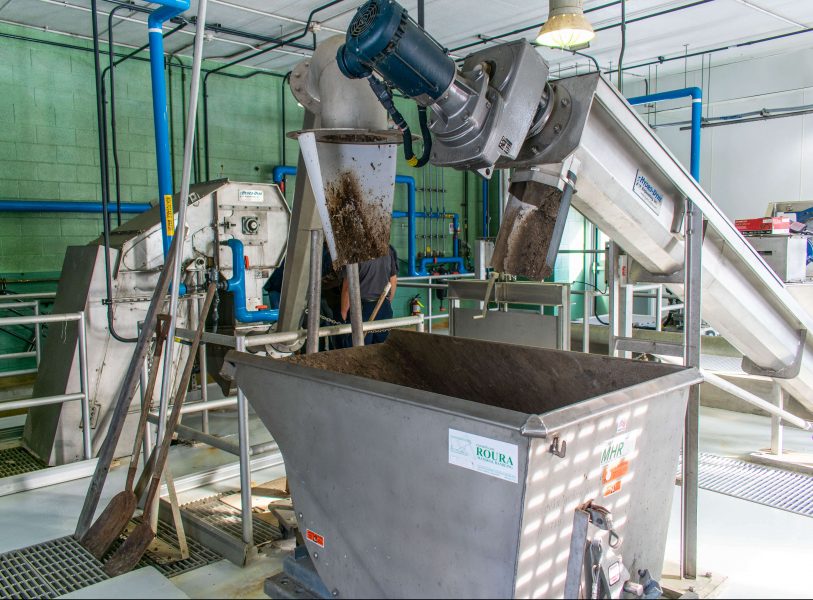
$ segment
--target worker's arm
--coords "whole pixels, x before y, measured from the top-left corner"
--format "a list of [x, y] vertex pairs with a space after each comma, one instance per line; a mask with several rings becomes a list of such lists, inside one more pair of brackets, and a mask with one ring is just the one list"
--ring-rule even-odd
[[350, 304], [349, 286], [347, 278], [344, 278], [342, 282], [341, 296], [340, 303], [340, 307], [341, 315], [343, 320], [347, 320], [347, 316], [349, 312]]
[[391, 287], [390, 286], [389, 298], [392, 303], [394, 301], [397, 285], [397, 275], [393, 275], [389, 279]]

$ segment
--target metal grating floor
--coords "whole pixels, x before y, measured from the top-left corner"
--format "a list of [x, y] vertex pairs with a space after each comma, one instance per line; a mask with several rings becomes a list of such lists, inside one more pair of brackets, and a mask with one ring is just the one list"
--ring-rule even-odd
[[44, 469], [45, 465], [20, 446], [0, 449], [0, 478], [7, 477]]
[[[756, 464], [737, 459], [724, 457], [706, 453], [700, 453], [699, 467], [699, 488], [718, 493], [813, 518], [813, 476], [778, 468]], [[677, 471], [680, 478], [680, 464]]]
[[[108, 579], [102, 568], [103, 564], [88, 553], [71, 535], [0, 555], [0, 599], [26, 599], [55, 598]], [[193, 540], [187, 539], [191, 558], [171, 564], [157, 564], [145, 556], [135, 568], [151, 566], [167, 577], [173, 577], [221, 560], [221, 556]], [[159, 538], [177, 545], [177, 537], [173, 526], [159, 522], [158, 530]], [[114, 544], [109, 555], [121, 544], [120, 540]]]
[[709, 490], [806, 516], [813, 517], [813, 476], [748, 462], [703, 453], [700, 459], [700, 487]]
[[64, 537], [0, 555], [0, 598], [54, 598], [108, 579], [107, 575], [102, 571], [102, 565], [76, 541], [71, 537]]
[[[242, 534], [241, 515], [240, 511], [220, 501], [220, 496], [231, 495], [237, 492], [228, 492], [200, 500], [181, 506], [182, 510], [202, 521], [214, 528], [222, 530], [239, 540], [242, 540]], [[253, 520], [254, 544], [258, 546], [282, 539], [283, 535], [280, 529], [254, 516]]]

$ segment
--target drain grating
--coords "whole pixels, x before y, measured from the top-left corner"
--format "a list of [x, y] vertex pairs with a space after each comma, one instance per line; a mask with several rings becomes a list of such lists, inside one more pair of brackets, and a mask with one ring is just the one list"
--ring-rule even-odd
[[[699, 488], [719, 493], [805, 516], [813, 517], [813, 476], [706, 453], [701, 453], [699, 460]], [[677, 476], [680, 477], [680, 465]]]
[[0, 555], [0, 598], [54, 598], [108, 579], [101, 569], [101, 564], [71, 537], [65, 537]]
[[7, 477], [44, 469], [45, 465], [31, 455], [28, 451], [19, 446], [5, 449], [0, 449], [0, 478]]
[[[191, 539], [187, 535], [187, 543], [190, 555], [187, 559], [167, 564], [161, 564], [152, 560], [146, 554], [135, 568], [140, 568], [149, 566], [153, 567], [163, 575], [169, 578], [188, 572], [218, 561], [222, 560], [221, 556], [212, 550]], [[176, 547], [178, 543], [176, 531], [174, 527], [159, 520], [158, 525], [158, 537]], [[120, 538], [114, 544], [106, 556], [105, 561], [124, 542]]]
[[[220, 497], [234, 494], [238, 492], [229, 492], [193, 502], [182, 506], [182, 510], [213, 528], [225, 531], [234, 538], [242, 541], [242, 524], [240, 511], [220, 501]], [[283, 535], [279, 528], [260, 519], [255, 515], [253, 519], [254, 544], [258, 546], [282, 539]]]

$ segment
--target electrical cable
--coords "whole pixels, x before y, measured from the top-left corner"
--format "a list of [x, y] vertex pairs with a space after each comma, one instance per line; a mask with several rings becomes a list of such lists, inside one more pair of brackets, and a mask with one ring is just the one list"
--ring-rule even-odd
[[432, 141], [425, 108], [419, 109], [419, 119], [423, 140], [423, 152], [421, 157], [417, 158], [413, 149], [412, 136], [409, 124], [394, 104], [394, 100], [391, 90], [385, 83], [371, 74], [368, 78], [369, 85], [376, 96], [402, 134], [403, 140], [403, 149], [404, 157], [409, 166], [419, 169], [428, 163], [431, 152]]
[[623, 93], [623, 62], [626, 46], [626, 31], [627, 27], [626, 14], [626, 0], [621, 0], [621, 44], [618, 61], [618, 74], [617, 76], [618, 90]]
[[91, 12], [96, 96], [101, 184], [104, 250], [107, 320], [109, 332], [113, 338], [122, 343], [132, 343], [137, 342], [139, 338], [124, 338], [116, 332], [114, 322], [112, 296], [112, 278], [110, 260], [110, 249], [109, 178], [106, 148], [107, 148], [107, 130], [106, 117], [102, 89], [103, 85], [101, 75], [99, 41], [97, 17], [97, 0], [91, 0]]

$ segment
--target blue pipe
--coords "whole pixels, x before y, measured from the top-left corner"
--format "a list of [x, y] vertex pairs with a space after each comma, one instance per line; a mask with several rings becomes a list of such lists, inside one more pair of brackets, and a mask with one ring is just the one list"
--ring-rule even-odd
[[410, 276], [417, 276], [416, 261], [416, 233], [417, 229], [416, 202], [416, 185], [414, 177], [397, 175], [395, 179], [396, 184], [403, 184], [407, 186], [408, 206], [407, 214], [408, 220], [408, 271]]
[[464, 274], [468, 271], [465, 269], [464, 262], [462, 257], [438, 257], [434, 258], [430, 257], [426, 257], [421, 260], [420, 267], [420, 271], [419, 275], [429, 275], [428, 266], [434, 264], [458, 264], [458, 272]]
[[272, 175], [274, 183], [278, 185], [283, 182], [284, 178], [289, 175], [292, 176], [296, 176], [297, 172], [297, 168], [292, 166], [281, 165], [273, 168]]
[[[155, 0], [162, 6], [151, 13], [148, 19], [148, 30], [153, 109], [157, 166], [159, 201], [162, 231], [163, 248], [165, 258], [168, 253], [175, 226], [172, 211], [172, 199], [173, 191], [166, 84], [164, 73], [164, 47], [162, 26], [164, 22], [177, 16], [190, 8], [190, 0]], [[173, 223], [168, 223], [168, 211]]]
[[[2, 200], [0, 200], [0, 212], [37, 212], [60, 213], [99, 213], [103, 212], [102, 204], [97, 202], [48, 201]], [[150, 209], [152, 205], [145, 203], [122, 203], [120, 212], [130, 214], [140, 214]]]
[[481, 192], [483, 205], [482, 210], [482, 217], [483, 221], [482, 230], [482, 237], [485, 238], [489, 237], [489, 180], [483, 177], [482, 182], [482, 190]]
[[[417, 218], [441, 218], [452, 217], [454, 230], [456, 234], [453, 241], [453, 257], [459, 257], [459, 239], [457, 234], [460, 230], [459, 226], [460, 220], [458, 213], [416, 213], [416, 183], [414, 177], [397, 175], [394, 183], [407, 186], [408, 206], [408, 211], [393, 211], [393, 218], [409, 218], [408, 225], [408, 272], [410, 276], [417, 276], [422, 274], [417, 267], [416, 233], [417, 229]], [[273, 168], [272, 175], [274, 183], [279, 185], [286, 176], [295, 176], [298, 168], [291, 166], [281, 165]], [[461, 260], [461, 272], [466, 272]]]
[[249, 311], [246, 307], [245, 274], [245, 262], [244, 245], [240, 240], [230, 239], [225, 243], [232, 249], [232, 263], [233, 277], [227, 281], [227, 291], [234, 293], [235, 319], [243, 323], [265, 322], [277, 323], [279, 313], [278, 309], [268, 309], [253, 311]]
[[691, 97], [692, 103], [691, 147], [690, 170], [691, 175], [696, 181], [700, 182], [701, 140], [702, 116], [702, 91], [698, 86], [630, 98], [627, 100], [631, 105], [635, 105]]

